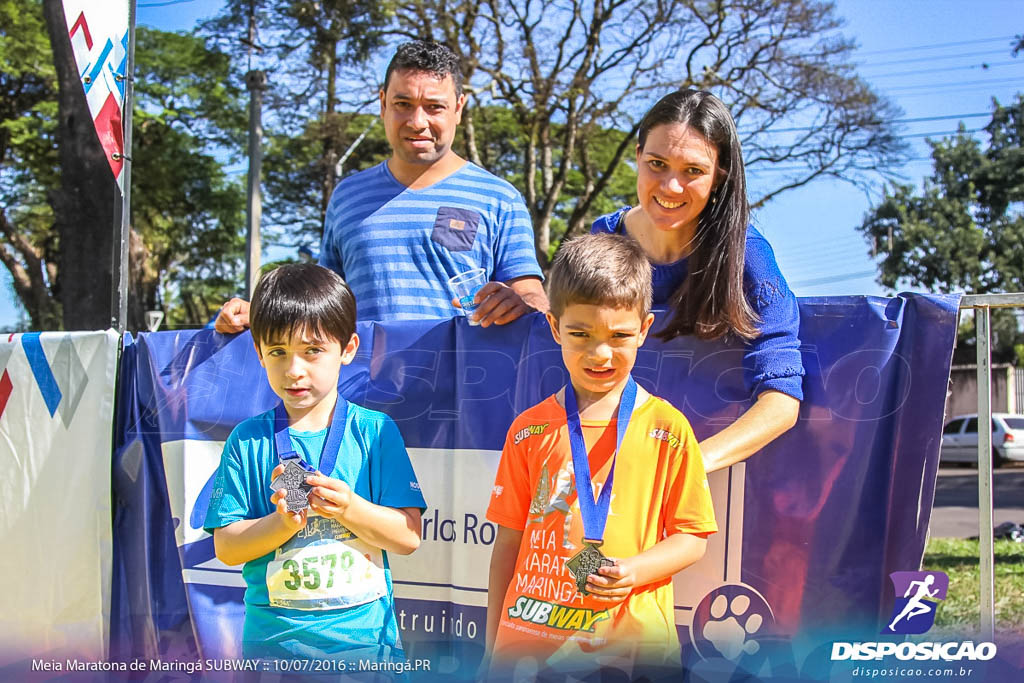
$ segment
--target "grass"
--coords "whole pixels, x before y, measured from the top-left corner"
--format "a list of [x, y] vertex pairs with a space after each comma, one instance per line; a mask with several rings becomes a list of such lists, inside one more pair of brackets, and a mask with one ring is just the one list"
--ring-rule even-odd
[[[946, 599], [939, 604], [934, 630], [955, 633], [976, 632], [979, 628], [979, 541], [950, 538], [932, 538], [927, 545], [923, 565], [924, 570], [941, 570], [949, 576], [949, 588]], [[1024, 544], [1006, 540], [996, 540], [995, 545], [995, 604], [996, 632], [1024, 635]]]

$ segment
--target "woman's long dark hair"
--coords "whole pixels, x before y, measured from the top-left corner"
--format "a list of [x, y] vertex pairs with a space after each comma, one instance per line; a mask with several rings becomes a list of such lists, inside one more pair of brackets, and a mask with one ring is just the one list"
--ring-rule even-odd
[[708, 92], [682, 88], [662, 98], [644, 116], [638, 130], [638, 149], [643, 150], [649, 132], [659, 125], [681, 123], [701, 134], [717, 149], [718, 181], [705, 208], [699, 217], [697, 230], [687, 262], [687, 277], [668, 302], [673, 314], [667, 325], [656, 336], [666, 340], [679, 336], [692, 334], [702, 339], [716, 339], [730, 332], [744, 339], [757, 337], [759, 319], [746, 299], [743, 280], [745, 247], [749, 212], [741, 147], [733, 119], [722, 101]]

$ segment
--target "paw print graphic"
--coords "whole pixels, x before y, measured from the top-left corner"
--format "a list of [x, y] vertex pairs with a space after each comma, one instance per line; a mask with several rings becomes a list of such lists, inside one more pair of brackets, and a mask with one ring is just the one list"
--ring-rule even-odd
[[771, 609], [761, 594], [748, 586], [736, 584], [721, 586], [704, 597], [696, 608], [691, 629], [691, 640], [699, 655], [705, 659], [719, 657], [735, 661], [743, 656], [756, 654], [760, 648], [758, 637], [768, 635], [774, 620]]

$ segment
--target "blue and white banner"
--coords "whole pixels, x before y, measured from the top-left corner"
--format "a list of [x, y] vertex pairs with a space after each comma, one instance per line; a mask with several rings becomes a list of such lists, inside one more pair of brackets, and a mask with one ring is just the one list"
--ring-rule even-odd
[[[918, 570], [923, 555], [936, 478], [940, 437], [959, 297], [904, 294], [895, 298], [865, 297], [804, 298], [800, 300], [805, 399], [797, 426], [747, 461], [710, 477], [720, 532], [711, 538], [705, 559], [676, 577], [676, 617], [688, 664], [696, 671], [709, 662], [759, 656], [771, 668], [779, 643], [819, 652], [834, 633], [877, 635], [893, 610], [890, 572]], [[431, 658], [434, 672], [471, 678], [483, 649], [488, 561], [496, 529], [483, 516], [505, 434], [515, 415], [565, 385], [567, 374], [543, 316], [533, 314], [505, 327], [470, 327], [464, 319], [359, 324], [361, 344], [355, 363], [343, 369], [339, 389], [348, 400], [392, 415], [402, 431], [429, 507], [423, 515], [423, 544], [412, 556], [392, 558], [399, 620], [409, 659]], [[163, 653], [220, 658], [240, 656], [243, 585], [240, 569], [222, 566], [202, 525], [223, 441], [238, 422], [275, 405], [247, 333], [229, 339], [209, 331], [145, 334], [126, 352], [115, 477], [117, 501], [113, 651], [128, 657]], [[634, 376], [643, 387], [680, 407], [702, 439], [736, 419], [751, 403], [743, 381], [743, 348], [737, 343], [707, 343], [689, 337], [664, 344], [651, 337], [638, 356]], [[791, 651], [784, 666], [813, 680], [828, 680], [828, 657], [810, 658], [825, 669], [803, 670]]]
[[0, 340], [0, 481], [0, 547], [4, 548], [4, 561], [0, 563], [0, 586], [4, 587], [0, 625], [4, 645], [0, 646], [0, 667], [9, 666], [24, 672], [27, 668], [13, 663], [48, 655], [96, 660], [107, 657], [112, 551], [110, 461], [118, 339], [115, 332], [6, 334]]

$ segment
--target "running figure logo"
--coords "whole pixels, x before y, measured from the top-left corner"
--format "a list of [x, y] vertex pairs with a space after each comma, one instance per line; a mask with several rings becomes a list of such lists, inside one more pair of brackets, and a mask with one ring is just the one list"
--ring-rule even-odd
[[889, 634], [921, 634], [927, 632], [934, 623], [938, 601], [946, 599], [948, 587], [948, 576], [942, 571], [921, 572], [900, 571], [889, 574], [895, 588], [895, 601], [891, 620], [882, 633]]

